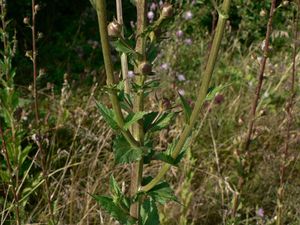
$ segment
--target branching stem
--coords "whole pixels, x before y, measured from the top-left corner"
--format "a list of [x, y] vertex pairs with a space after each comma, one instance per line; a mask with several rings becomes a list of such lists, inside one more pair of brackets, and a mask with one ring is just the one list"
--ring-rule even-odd
[[[209, 56], [207, 65], [203, 75], [203, 79], [200, 87], [195, 105], [191, 115], [189, 125], [188, 123], [181, 134], [173, 152], [172, 157], [176, 158], [185, 144], [192, 131], [195, 124], [199, 115], [204, 102], [206, 97], [207, 92], [212, 75], [217, 59], [218, 53], [220, 48], [221, 42], [224, 32], [229, 11], [230, 7], [230, 0], [224, 0], [222, 7], [222, 15], [224, 16], [219, 16], [218, 25], [217, 23], [216, 32], [214, 38]], [[140, 191], [146, 192], [153, 188], [163, 177], [167, 172], [170, 168], [170, 164], [164, 164], [155, 178], [151, 182], [146, 185], [142, 187]]]

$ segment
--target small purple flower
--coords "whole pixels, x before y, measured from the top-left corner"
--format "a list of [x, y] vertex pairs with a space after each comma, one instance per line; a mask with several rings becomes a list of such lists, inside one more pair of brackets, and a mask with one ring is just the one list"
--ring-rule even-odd
[[187, 45], [192, 45], [192, 39], [190, 38], [188, 38], [184, 40], [184, 43]]
[[185, 81], [186, 79], [184, 75], [183, 74], [179, 74], [178, 76], [177, 74], [177, 79], [180, 81]]
[[182, 30], [178, 30], [177, 32], [176, 30], [176, 36], [179, 38], [181, 38], [184, 34]]
[[188, 11], [184, 13], [183, 16], [185, 20], [191, 20], [193, 17], [193, 15], [191, 11]]
[[133, 78], [135, 76], [134, 72], [130, 70], [129, 72], [128, 70], [128, 78]]
[[159, 3], [160, 7], [161, 6], [164, 4], [162, 0], [160, 0]]
[[264, 217], [264, 209], [263, 208], [259, 208], [256, 213], [258, 215], [256, 216], [263, 217]]
[[185, 91], [183, 89], [179, 89], [178, 92], [181, 96], [184, 96], [185, 95]]
[[218, 105], [222, 104], [224, 100], [224, 96], [221, 94], [219, 94], [215, 96], [214, 103]]
[[157, 4], [154, 2], [152, 2], [150, 6], [150, 10], [153, 11], [155, 11], [157, 7]]
[[154, 12], [150, 11], [147, 13], [147, 17], [150, 21], [154, 21], [153, 20], [155, 16]]
[[161, 69], [166, 70], [169, 68], [169, 64], [168, 63], [164, 63], [161, 65]]

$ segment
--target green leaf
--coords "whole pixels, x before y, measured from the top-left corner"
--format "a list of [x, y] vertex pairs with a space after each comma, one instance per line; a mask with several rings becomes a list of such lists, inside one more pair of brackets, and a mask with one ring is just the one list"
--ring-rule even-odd
[[231, 85], [232, 84], [224, 84], [226, 85], [222, 85], [215, 87], [210, 87], [208, 90], [208, 92], [205, 100], [208, 101], [213, 100], [217, 94], [223, 90], [225, 88]]
[[117, 197], [121, 197], [123, 194], [114, 177], [113, 176], [112, 174], [110, 177], [110, 191], [113, 195]]
[[18, 156], [20, 157], [19, 160], [19, 165], [21, 166], [27, 157], [32, 147], [31, 145], [27, 145], [21, 152], [22, 153]]
[[122, 135], [120, 135], [116, 137], [113, 143], [113, 148], [115, 155], [115, 159], [116, 163], [121, 164], [134, 162], [140, 160], [142, 157], [143, 153], [142, 149], [138, 148], [133, 148], [126, 140]]
[[167, 154], [163, 152], [159, 152], [155, 154], [154, 154], [152, 158], [152, 159], [157, 160], [159, 160], [174, 166], [176, 166], [176, 161], [172, 156]]
[[142, 225], [159, 225], [160, 223], [158, 211], [155, 202], [155, 200], [150, 198], [151, 199], [146, 199], [143, 203], [141, 207], [141, 215]]
[[150, 129], [148, 130], [151, 132], [158, 131], [163, 129], [169, 126], [176, 113], [174, 112], [164, 112], [166, 113], [162, 113], [153, 124], [152, 124]]
[[104, 105], [98, 102], [96, 102], [97, 107], [99, 110], [104, 119], [109, 125], [112, 129], [117, 130], [119, 129], [119, 127], [117, 123], [114, 118], [115, 118], [114, 113], [111, 109], [109, 109]]
[[98, 196], [92, 195], [93, 198], [99, 203], [101, 207], [107, 211], [110, 215], [120, 223], [124, 225], [133, 225], [137, 222], [136, 221], [133, 217], [131, 217], [128, 211], [126, 211], [118, 206], [114, 203], [112, 198], [111, 197], [103, 196]]
[[133, 55], [135, 57], [139, 56], [138, 55], [136, 51], [135, 52], [134, 48], [129, 45], [129, 43], [126, 43], [125, 40], [117, 39], [119, 40], [117, 40], [113, 42], [113, 46], [115, 47], [116, 51], [130, 55]]
[[192, 112], [192, 110], [189, 104], [183, 96], [178, 93], [181, 101], [182, 106], [183, 106], [185, 121], [188, 124], [189, 123], [191, 114]]
[[132, 125], [143, 118], [145, 114], [146, 116], [147, 112], [138, 112], [136, 113], [131, 113], [127, 116], [125, 120], [125, 124], [123, 128], [126, 130], [130, 128], [131, 124]]
[[178, 200], [176, 196], [174, 194], [173, 190], [172, 190], [167, 182], [162, 182], [154, 186], [148, 193], [147, 191], [147, 195], [151, 196], [155, 201], [161, 203], [159, 204], [164, 204], [169, 201], [174, 201], [178, 202]]

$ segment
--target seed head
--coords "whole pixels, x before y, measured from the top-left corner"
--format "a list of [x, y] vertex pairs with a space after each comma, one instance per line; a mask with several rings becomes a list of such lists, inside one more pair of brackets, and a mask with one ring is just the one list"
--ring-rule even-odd
[[122, 26], [116, 21], [111, 22], [109, 23], [107, 28], [108, 30], [108, 36], [111, 37], [118, 37], [120, 36], [122, 31]]
[[169, 18], [173, 16], [173, 5], [169, 3], [164, 3], [162, 6], [161, 16], [164, 18]]

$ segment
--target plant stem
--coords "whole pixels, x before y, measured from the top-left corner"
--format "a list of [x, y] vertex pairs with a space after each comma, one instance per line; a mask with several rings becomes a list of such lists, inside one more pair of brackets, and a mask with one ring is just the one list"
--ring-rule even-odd
[[[96, 7], [97, 15], [98, 19], [99, 29], [101, 40], [102, 50], [107, 78], [107, 86], [111, 86], [116, 83], [114, 77], [114, 73], [113, 66], [111, 58], [111, 55], [107, 30], [106, 7], [105, 0], [97, 0], [96, 3]], [[117, 96], [117, 91], [115, 90], [111, 90], [110, 94], [109, 94], [113, 109], [115, 113], [116, 117], [116, 121], [121, 130], [122, 133], [126, 139], [131, 145], [137, 147], [141, 145], [133, 138], [133, 137], [129, 131], [126, 131], [122, 129], [124, 125], [124, 119], [119, 102]]]
[[33, 72], [33, 90], [34, 104], [34, 108], [36, 124], [37, 126], [39, 123], [39, 119], [38, 102], [37, 87], [36, 83], [37, 77], [37, 59], [36, 40], [36, 32], [35, 28], [36, 14], [37, 12], [35, 8], [35, 0], [32, 0], [32, 23], [31, 27], [32, 31], [32, 54]]
[[[13, 193], [15, 202], [16, 202], [16, 223], [17, 225], [21, 225], [20, 213], [19, 204], [19, 195], [17, 191], [18, 187], [18, 183], [16, 180], [16, 185], [14, 184], [13, 179], [14, 175], [14, 171], [10, 162], [12, 162], [9, 160], [11, 160], [9, 156], [7, 147], [2, 128], [2, 124], [0, 122], [0, 134], [2, 142], [2, 147], [4, 154], [5, 159], [10, 176], [12, 188]], [[18, 173], [18, 169], [16, 172]]]
[[298, 26], [300, 10], [300, 0], [297, 2], [297, 6], [298, 5], [296, 18], [294, 18], [294, 26], [295, 30], [294, 35], [293, 60], [292, 65], [291, 84], [290, 91], [290, 97], [287, 104], [286, 109], [287, 118], [286, 133], [284, 150], [282, 155], [283, 159], [282, 158], [282, 163], [280, 166], [280, 185], [277, 192], [277, 212], [276, 210], [277, 217], [276, 224], [278, 225], [282, 225], [283, 223], [283, 209], [285, 190], [285, 186], [286, 182], [285, 177], [287, 166], [287, 162], [289, 154], [289, 150], [290, 134], [291, 128], [293, 121], [293, 112], [292, 114], [294, 104], [295, 94], [296, 96], [295, 87], [295, 81], [297, 73], [296, 62], [297, 51], [298, 47], [297, 43], [298, 39]]
[[[128, 78], [128, 62], [127, 55], [124, 53], [122, 53], [121, 56], [121, 64], [122, 74], [124, 82], [125, 88], [124, 86], [125, 93], [129, 94], [130, 90]], [[122, 25], [122, 31], [121, 35], [123, 39], [124, 37], [124, 32], [123, 25], [124, 23], [123, 18], [122, 1], [123, 0], [116, 0], [117, 15], [117, 19], [119, 24]]]
[[[199, 115], [201, 109], [206, 97], [207, 92], [212, 75], [216, 62], [226, 24], [226, 20], [227, 20], [230, 7], [231, 0], [224, 0], [222, 8], [221, 13], [219, 11], [219, 18], [216, 29], [211, 49], [209, 56], [207, 65], [204, 72], [203, 77], [196, 101], [195, 106], [192, 112], [189, 123], [184, 129], [179, 138], [179, 140], [176, 145], [174, 151], [172, 155], [173, 158], [176, 158], [179, 154], [191, 133]], [[155, 178], [149, 183], [141, 188], [141, 191], [147, 192], [155, 186], [163, 177], [170, 168], [170, 164], [164, 164], [163, 166]]]
[[[146, 0], [137, 0], [137, 32], [136, 49], [135, 47], [136, 52], [140, 54], [145, 61], [145, 38], [141, 35], [144, 31], [146, 27], [146, 11], [147, 9]], [[141, 185], [143, 170], [143, 158], [132, 165], [130, 190], [131, 196], [135, 196], [139, 189]], [[134, 94], [134, 102], [133, 111], [136, 113], [144, 110], [144, 106], [143, 102], [144, 96], [144, 91], [140, 91]], [[144, 134], [143, 127], [138, 123], [133, 124], [133, 136], [142, 146], [144, 141]], [[137, 202], [131, 205], [130, 210], [130, 215], [138, 220], [138, 224], [140, 224], [140, 199]], [[135, 83], [141, 86], [143, 85], [145, 78], [145, 74], [140, 75], [135, 77]], [[135, 68], [135, 72], [138, 73], [140, 72], [136, 66]]]
[[[276, 0], [272, 0], [272, 4], [270, 9], [269, 18], [267, 26], [267, 30], [265, 40], [264, 39], [265, 44], [263, 50], [263, 57], [261, 62], [259, 71], [258, 76], [258, 83], [256, 87], [255, 95], [252, 104], [251, 109], [249, 115], [249, 120], [247, 133], [243, 148], [243, 153], [247, 153], [249, 150], [250, 145], [252, 136], [255, 119], [256, 115], [256, 111], [263, 83], [266, 64], [268, 57], [270, 40], [270, 36], [272, 32], [272, 28], [273, 16], [275, 12], [276, 4]], [[239, 203], [239, 196], [241, 191], [244, 184], [244, 177], [240, 176], [238, 182], [237, 191], [234, 196], [233, 201], [232, 215], [233, 219], [236, 216], [237, 210]]]

